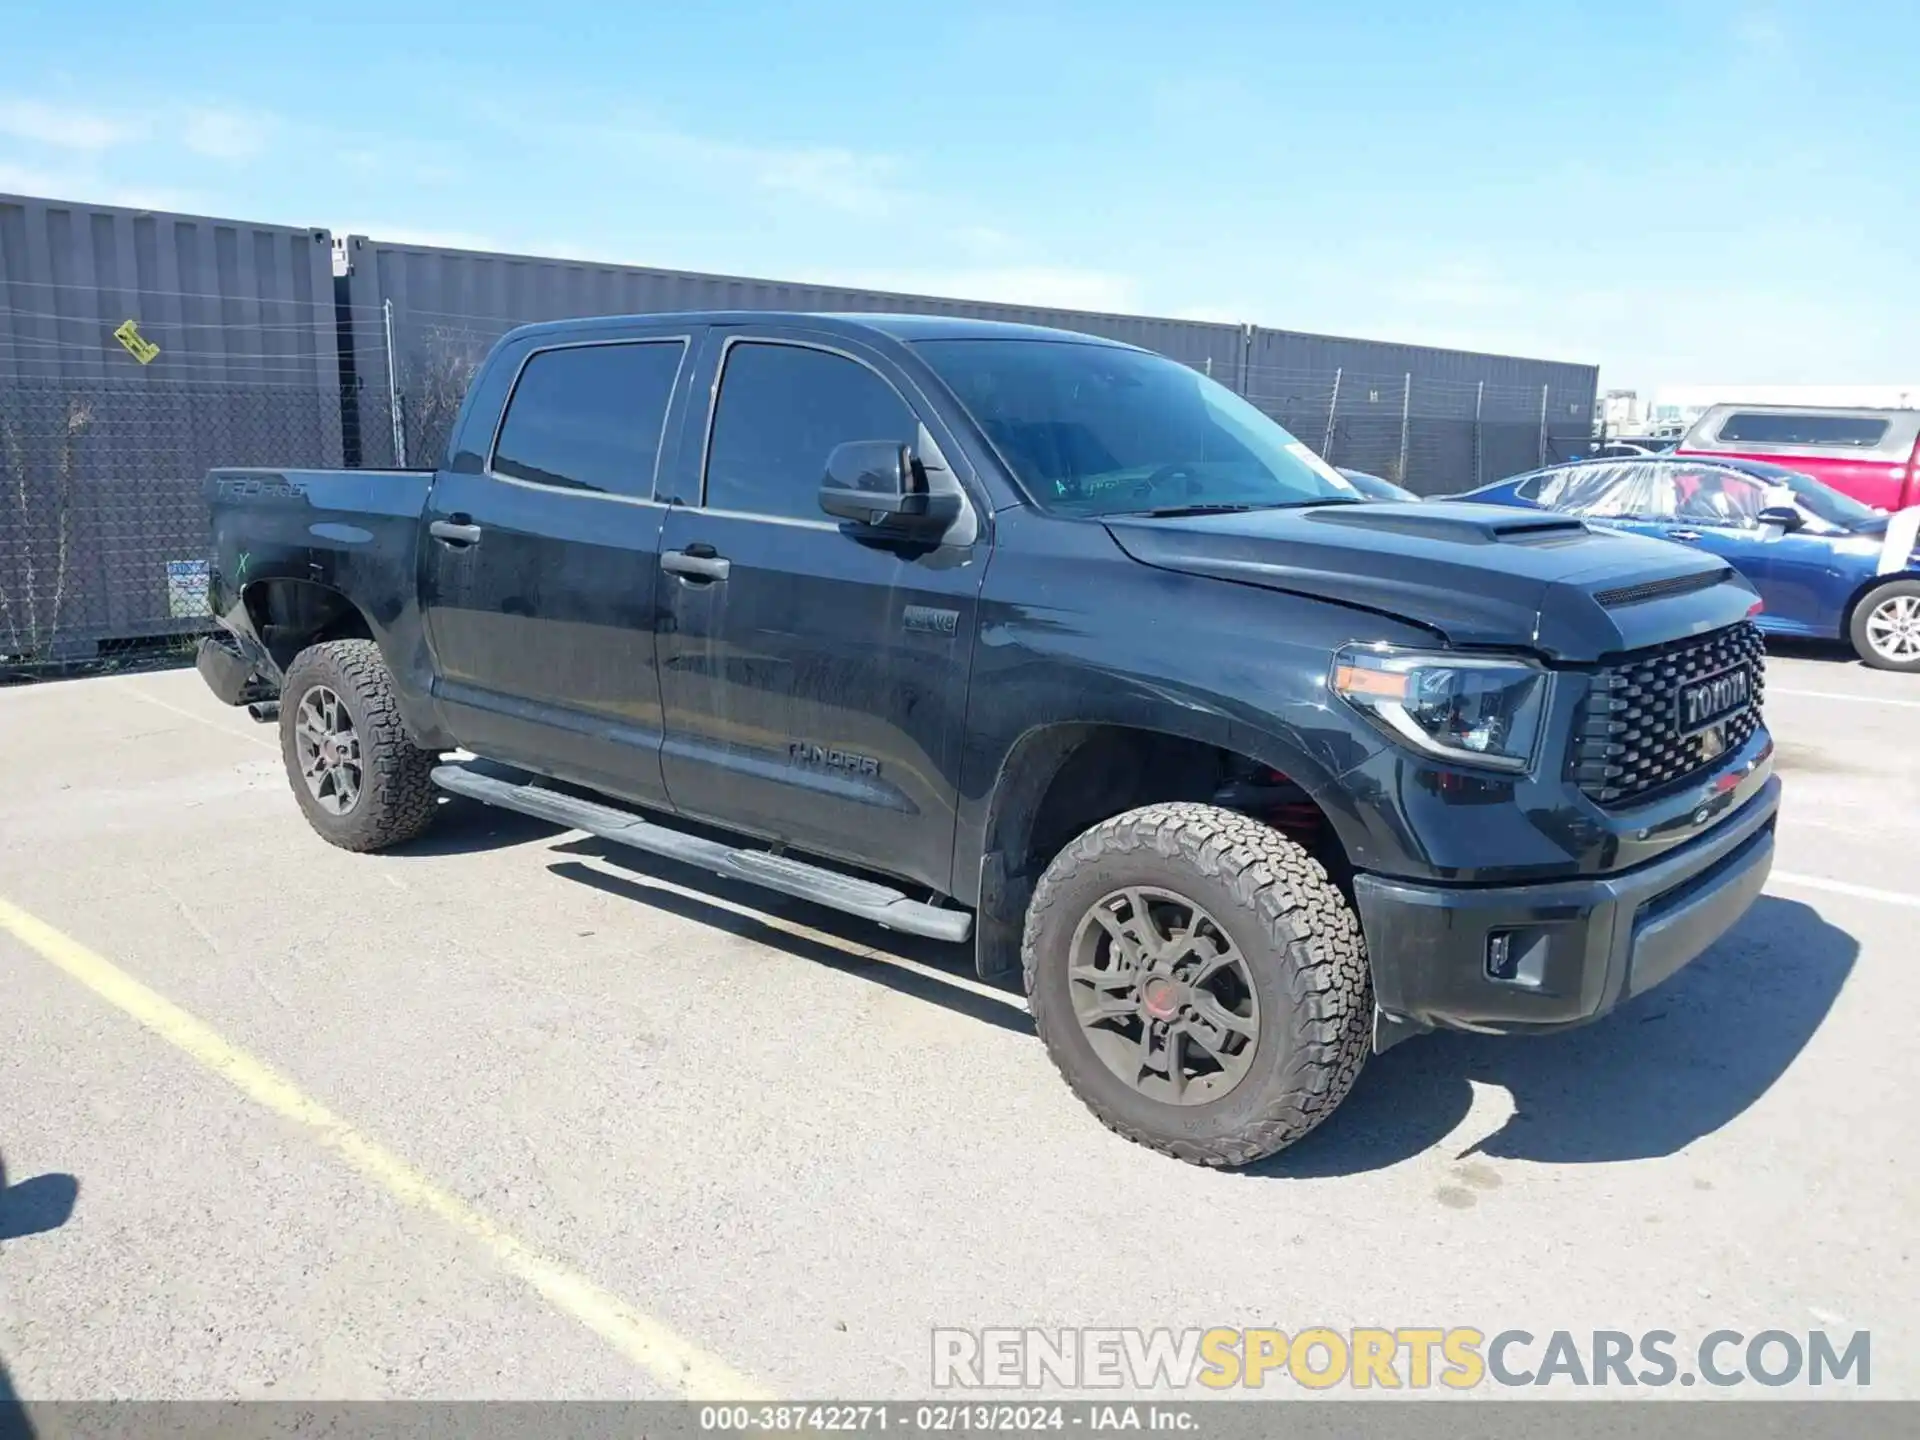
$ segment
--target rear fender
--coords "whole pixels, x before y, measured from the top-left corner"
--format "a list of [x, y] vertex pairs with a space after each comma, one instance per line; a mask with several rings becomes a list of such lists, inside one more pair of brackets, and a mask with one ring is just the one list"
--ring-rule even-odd
[[214, 600], [216, 617], [275, 685], [300, 648], [326, 639], [359, 636], [376, 640], [392, 673], [403, 721], [417, 744], [451, 746], [431, 694], [432, 670], [419, 607], [418, 550], [421, 514], [432, 478], [431, 472], [290, 470], [286, 471], [215, 470], [207, 480], [213, 520]]

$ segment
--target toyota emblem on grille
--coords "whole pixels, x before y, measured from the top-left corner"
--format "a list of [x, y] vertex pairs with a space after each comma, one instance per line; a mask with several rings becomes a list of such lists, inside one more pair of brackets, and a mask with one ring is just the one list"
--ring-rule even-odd
[[1704, 729], [1748, 705], [1751, 695], [1751, 676], [1743, 665], [1683, 684], [1677, 690], [1678, 727], [1683, 734]]

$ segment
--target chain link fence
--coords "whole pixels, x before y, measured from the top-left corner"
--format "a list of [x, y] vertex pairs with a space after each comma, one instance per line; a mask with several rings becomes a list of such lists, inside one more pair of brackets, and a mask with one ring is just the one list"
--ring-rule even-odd
[[[1414, 374], [1285, 371], [1248, 365], [1241, 376], [1217, 375], [1335, 465], [1376, 473], [1425, 496], [1462, 492], [1525, 470], [1591, 453], [1590, 395], [1558, 394], [1547, 388], [1438, 379]], [[419, 310], [390, 311], [384, 306], [354, 308], [352, 364], [358, 463], [370, 466], [433, 466], [443, 454], [468, 383], [493, 344], [517, 322]], [[355, 442], [349, 434], [349, 463], [355, 463]]]
[[338, 392], [313, 386], [132, 379], [65, 379], [48, 377], [0, 381], [0, 662], [9, 668], [92, 657], [102, 644], [206, 629], [209, 525], [202, 481], [208, 469], [221, 465], [318, 466], [337, 463], [342, 451]]
[[495, 342], [520, 322], [469, 316], [392, 310], [387, 306], [340, 307], [350, 340], [342, 345], [347, 464], [375, 468], [432, 467], [444, 453], [469, 383]]
[[1428, 378], [1412, 372], [1382, 373], [1292, 371], [1252, 366], [1243, 381], [1245, 397], [1336, 466], [1373, 473], [1424, 496], [1458, 493], [1523, 471], [1591, 453], [1590, 397], [1556, 393], [1550, 388]]
[[[208, 524], [202, 477], [215, 466], [403, 468], [433, 466], [442, 455], [470, 379], [512, 321], [475, 315], [338, 304], [340, 388], [265, 371], [260, 380], [163, 379], [158, 376], [0, 379], [0, 666], [90, 658], [102, 645], [206, 629]], [[1238, 376], [1220, 376], [1335, 465], [1376, 473], [1424, 495], [1452, 493], [1588, 451], [1591, 396], [1568, 397], [1540, 389], [1396, 374], [1296, 371], [1247, 365]]]

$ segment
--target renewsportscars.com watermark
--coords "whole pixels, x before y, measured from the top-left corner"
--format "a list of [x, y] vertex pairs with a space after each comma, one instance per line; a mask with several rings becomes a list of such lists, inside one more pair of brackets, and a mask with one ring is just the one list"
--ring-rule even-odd
[[1289, 1385], [1310, 1389], [1467, 1390], [1482, 1387], [1850, 1386], [1865, 1389], [1871, 1384], [1871, 1333], [1716, 1330], [1685, 1343], [1672, 1331], [1484, 1331], [1470, 1327], [1306, 1328], [1291, 1333], [1276, 1329], [989, 1328], [978, 1330], [939, 1328], [932, 1331], [932, 1383], [936, 1390], [1130, 1389], [1135, 1391], [1259, 1389]]

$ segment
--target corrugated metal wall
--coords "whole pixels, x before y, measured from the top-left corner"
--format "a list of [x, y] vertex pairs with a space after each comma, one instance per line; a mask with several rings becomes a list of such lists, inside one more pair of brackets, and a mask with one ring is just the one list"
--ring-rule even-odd
[[1338, 464], [1376, 471], [1428, 494], [1460, 489], [1585, 449], [1598, 379], [1592, 367], [1193, 321], [1117, 315], [417, 246], [354, 235], [339, 246], [345, 272], [337, 281], [328, 231], [0, 195], [0, 657], [84, 652], [96, 642], [193, 630], [207, 536], [200, 480], [213, 465], [366, 466], [436, 462], [472, 371], [500, 335], [519, 323], [580, 315], [688, 310], [907, 311], [1039, 324], [1098, 334], [1164, 353], [1240, 391]]
[[342, 459], [339, 376], [328, 231], [0, 195], [0, 655], [84, 650], [97, 641], [192, 630], [208, 533], [200, 488], [206, 470], [217, 464], [337, 465]]
[[401, 398], [406, 457], [413, 464], [432, 463], [441, 453], [467, 377], [496, 339], [515, 324], [581, 315], [697, 310], [908, 311], [1057, 326], [1138, 344], [1202, 370], [1253, 400], [1339, 464], [1375, 471], [1427, 494], [1458, 490], [1578, 451], [1589, 436], [1598, 372], [1587, 366], [1213, 323], [1105, 314], [431, 247], [354, 236], [342, 243], [349, 277], [344, 283], [360, 396], [358, 450], [368, 464], [395, 463], [396, 448], [387, 396], [384, 305], [391, 303], [396, 391]]
[[[384, 302], [392, 301], [396, 368], [406, 411], [407, 457], [414, 464], [433, 463], [441, 452], [466, 375], [499, 336], [517, 324], [576, 316], [708, 310], [881, 311], [950, 315], [1074, 329], [1154, 349], [1237, 387], [1246, 340], [1242, 326], [1053, 309], [564, 260], [433, 248], [352, 235], [345, 243], [356, 369], [362, 394], [384, 398]], [[392, 446], [387, 414], [377, 403], [362, 406], [361, 430], [367, 463], [389, 463]]]

